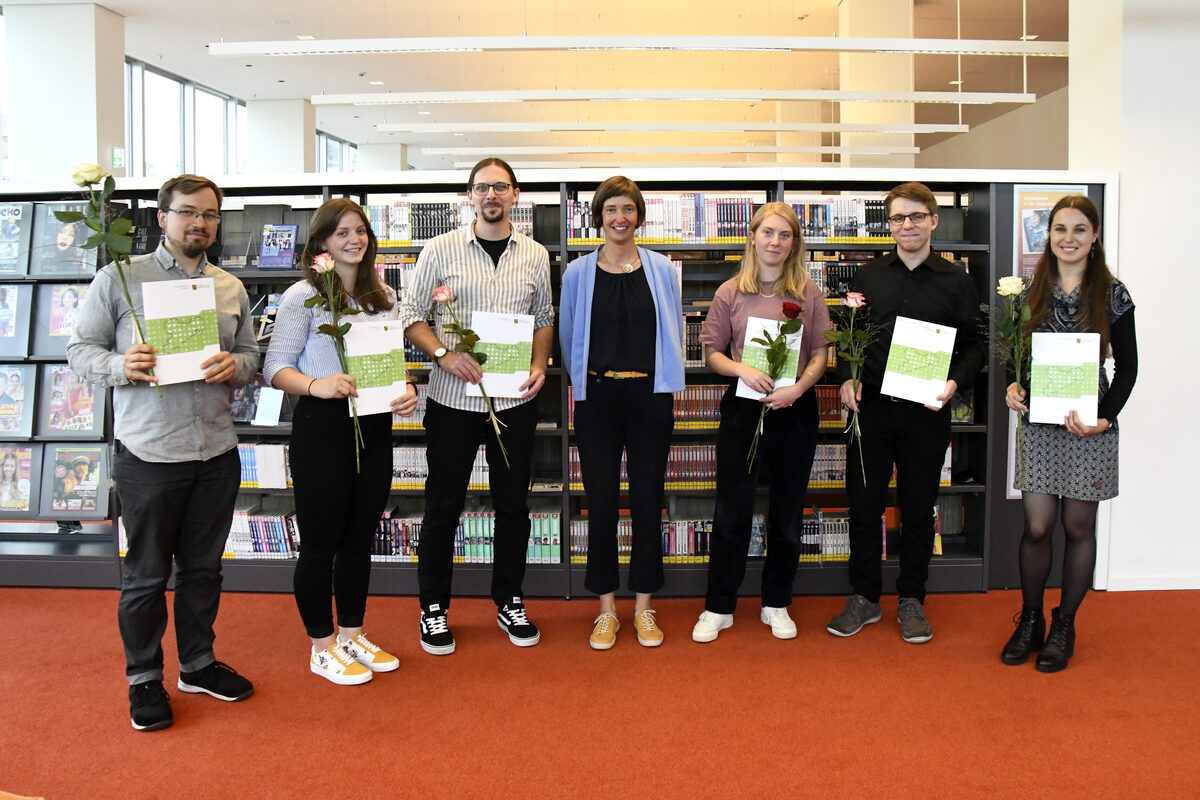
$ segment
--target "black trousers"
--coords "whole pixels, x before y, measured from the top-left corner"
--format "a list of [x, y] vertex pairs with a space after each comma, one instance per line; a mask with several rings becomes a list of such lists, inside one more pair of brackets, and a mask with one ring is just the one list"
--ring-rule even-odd
[[331, 599], [336, 601], [338, 625], [342, 627], [360, 627], [363, 622], [371, 568], [370, 551], [390, 492], [392, 465], [391, 415], [385, 413], [358, 417], [365, 445], [359, 456], [361, 467], [356, 473], [354, 427], [345, 399], [330, 400], [301, 396], [294, 411], [289, 456], [301, 542], [293, 580], [294, 595], [306, 632], [312, 638], [326, 638], [334, 633]]
[[494, 601], [500, 606], [521, 595], [530, 530], [528, 494], [536, 417], [535, 403], [530, 401], [496, 413], [505, 426], [500, 429], [510, 466], [506, 466], [487, 414], [453, 409], [429, 399], [423, 421], [426, 434], [428, 473], [425, 489], [425, 513], [418, 548], [418, 580], [421, 606], [439, 603], [444, 610], [449, 607], [452, 583], [454, 537], [464, 505], [471, 471], [480, 443], [485, 444], [492, 503], [495, 512], [494, 551], [491, 590]]
[[175, 562], [174, 620], [181, 672], [193, 672], [213, 663], [214, 623], [218, 612], [221, 584], [221, 559], [230, 530], [240, 479], [240, 463], [236, 448], [206, 461], [167, 463], [141, 461], [118, 441], [114, 446], [113, 474], [128, 542], [128, 551], [121, 564], [122, 576], [117, 618], [126, 656], [126, 674], [130, 685], [163, 678], [163, 654], [161, 643], [168, 621], [165, 591]]
[[635, 593], [654, 593], [665, 585], [662, 548], [662, 516], [664, 480], [674, 422], [672, 394], [653, 392], [653, 378], [613, 379], [588, 375], [587, 400], [575, 402], [575, 429], [588, 505], [588, 549], [584, 588], [598, 595], [614, 592], [619, 587], [617, 538], [621, 455], [626, 454], [632, 541], [628, 588]]
[[[857, 440], [850, 440], [847, 449], [846, 480], [850, 504], [850, 581], [854, 592], [876, 603], [882, 594], [882, 534], [880, 518], [886, 507], [889, 481], [894, 463], [897, 471], [897, 503], [901, 516], [900, 571], [897, 586], [898, 596], [915, 598], [923, 602], [934, 537], [934, 509], [938, 495], [941, 469], [950, 437], [950, 405], [936, 412], [909, 401], [894, 402], [890, 397], [864, 391], [860, 411], [863, 466], [859, 462]], [[862, 470], [865, 465], [866, 483], [864, 488]]]
[[767, 521], [767, 549], [763, 571], [761, 593], [763, 607], [790, 607], [801, 542], [805, 498], [816, 447], [819, 421], [815, 390], [809, 389], [789, 408], [767, 411], [754, 462], [746, 460], [763, 405], [758, 401], [736, 397], [736, 380], [722, 397], [717, 449], [717, 496], [710, 553], [705, 609], [713, 613], [732, 614], [736, 608], [738, 591], [745, 574], [756, 490], [760, 469], [765, 462], [771, 479]]

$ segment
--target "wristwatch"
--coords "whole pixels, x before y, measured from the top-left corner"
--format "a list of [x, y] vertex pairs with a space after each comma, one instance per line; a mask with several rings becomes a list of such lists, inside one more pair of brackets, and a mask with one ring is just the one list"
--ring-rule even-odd
[[436, 364], [439, 362], [440, 358], [446, 355], [448, 351], [444, 346], [440, 346], [434, 351], [433, 356], [434, 363]]

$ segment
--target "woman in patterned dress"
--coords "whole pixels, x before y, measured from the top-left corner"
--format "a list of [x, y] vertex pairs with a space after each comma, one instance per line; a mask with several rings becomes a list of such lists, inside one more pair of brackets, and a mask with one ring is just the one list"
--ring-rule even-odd
[[[1024, 423], [1019, 430], [1025, 467], [1013, 486], [1022, 490], [1025, 522], [1019, 553], [1023, 605], [1015, 630], [1002, 652], [1002, 661], [1013, 666], [1026, 662], [1032, 652], [1040, 650], [1036, 664], [1038, 671], [1056, 672], [1066, 668], [1075, 646], [1075, 614], [1091, 584], [1096, 560], [1095, 523], [1098, 503], [1118, 494], [1118, 431], [1115, 418], [1130, 395], [1138, 371], [1133, 302], [1125, 286], [1108, 270], [1100, 234], [1100, 219], [1095, 205], [1084, 196], [1072, 195], [1062, 198], [1051, 211], [1048, 242], [1026, 294], [1032, 315], [1027, 331], [1100, 333], [1102, 360], [1110, 352], [1116, 365], [1111, 385], [1102, 363], [1099, 372], [1099, 400], [1097, 425], [1085, 425], [1073, 409], [1062, 425]], [[1051, 535], [1060, 514], [1066, 537], [1060, 606], [1054, 609], [1048, 636], [1042, 607], [1044, 591], [1053, 556]], [[1005, 391], [1008, 407], [1027, 414], [1026, 391], [1014, 380]]]

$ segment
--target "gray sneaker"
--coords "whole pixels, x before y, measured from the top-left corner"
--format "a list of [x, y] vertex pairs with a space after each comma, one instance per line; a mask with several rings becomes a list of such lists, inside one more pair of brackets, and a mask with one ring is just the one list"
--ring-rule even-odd
[[848, 597], [843, 611], [832, 620], [827, 627], [828, 632], [841, 637], [849, 637], [859, 632], [864, 625], [879, 622], [881, 618], [880, 604], [871, 602], [861, 595], [853, 594]]
[[917, 644], [927, 642], [932, 638], [932, 629], [924, 613], [921, 602], [914, 598], [900, 598], [898, 612], [898, 621], [901, 627], [902, 638], [907, 642]]

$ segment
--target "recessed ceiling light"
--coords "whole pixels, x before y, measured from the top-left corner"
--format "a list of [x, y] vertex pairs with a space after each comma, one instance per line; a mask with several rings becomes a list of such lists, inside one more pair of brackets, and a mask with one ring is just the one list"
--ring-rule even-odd
[[1023, 41], [1032, 41], [1037, 39], [1039, 35], [1035, 34], [1025, 34], [1018, 38]]
[[375, 86], [380, 86], [384, 85], [384, 82], [380, 80], [372, 80], [374, 81], [369, 81], [369, 84]]
[[465, 136], [464, 135], [464, 133], [460, 132], [454, 132], [453, 135], [459, 137]]
[[431, 115], [432, 113], [431, 111], [425, 110], [421, 110], [417, 112], [421, 115]]
[[963, 85], [963, 81], [961, 80], [952, 80], [948, 82], [950, 86], [951, 85], [959, 86]]
[[304, 34], [295, 36], [299, 40], [315, 40], [315, 36]]

